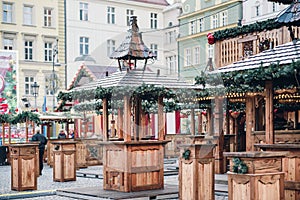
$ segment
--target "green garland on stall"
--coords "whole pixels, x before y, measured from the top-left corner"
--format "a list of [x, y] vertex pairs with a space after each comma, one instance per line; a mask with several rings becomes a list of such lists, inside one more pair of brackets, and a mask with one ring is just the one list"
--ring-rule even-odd
[[223, 40], [229, 38], [235, 38], [240, 35], [252, 33], [257, 32], [261, 32], [266, 30], [270, 30], [277, 29], [283, 26], [282, 24], [275, 21], [275, 17], [274, 19], [269, 19], [265, 21], [258, 22], [251, 24], [232, 28], [218, 31], [213, 34], [215, 41], [219, 40]]
[[191, 153], [192, 152], [188, 149], [187, 149], [182, 153], [182, 157], [186, 160], [189, 160]]
[[[258, 68], [240, 71], [235, 71], [218, 74], [206, 74], [202, 77], [195, 77], [196, 84], [203, 84], [203, 80], [205, 80], [205, 85], [209, 84], [210, 85], [215, 86], [219, 85], [223, 83], [227, 93], [232, 92], [238, 93], [247, 92], [263, 92], [265, 85], [265, 81], [272, 80], [274, 85], [273, 85], [275, 90], [280, 89], [288, 89], [292, 88], [299, 87], [298, 82], [300, 79], [300, 61], [293, 62], [290, 64], [284, 65], [276, 64], [272, 64], [267, 67], [262, 66]], [[212, 93], [211, 89], [207, 89], [208, 93]], [[290, 81], [285, 81], [288, 79]]]
[[41, 124], [41, 120], [39, 119], [39, 115], [28, 111], [26, 111], [21, 113], [13, 115], [14, 114], [6, 114], [0, 115], [0, 123], [10, 123], [12, 124], [23, 123], [27, 121], [29, 121], [33, 122], [37, 124]]

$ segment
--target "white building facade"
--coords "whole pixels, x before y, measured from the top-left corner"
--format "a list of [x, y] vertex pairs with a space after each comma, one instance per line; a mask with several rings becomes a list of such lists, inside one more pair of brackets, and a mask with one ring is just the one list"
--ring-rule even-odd
[[268, 19], [275, 18], [280, 12], [281, 11], [287, 7], [287, 5], [285, 5], [273, 2], [270, 2], [266, 0], [249, 0], [243, 2], [243, 16], [242, 25], [245, 25], [257, 22], [258, 21], [263, 21]]
[[142, 33], [144, 44], [158, 55], [154, 63], [149, 62], [149, 66], [154, 72], [157, 68], [161, 68], [165, 65], [165, 60], [163, 56], [164, 32], [162, 30], [164, 27], [163, 11], [168, 4], [166, 0], [135, 0], [129, 1], [119, 0], [103, 1], [88, 0], [84, 1], [70, 0], [66, 2], [67, 15], [66, 16], [66, 25], [67, 33], [66, 37], [67, 73], [67, 86], [74, 76], [79, 66], [83, 63], [88, 62], [103, 66], [118, 66], [117, 61], [109, 58], [110, 53], [120, 45], [125, 38], [126, 32], [130, 27], [130, 22], [129, 20], [131, 16], [137, 16], [137, 20], [139, 28]]

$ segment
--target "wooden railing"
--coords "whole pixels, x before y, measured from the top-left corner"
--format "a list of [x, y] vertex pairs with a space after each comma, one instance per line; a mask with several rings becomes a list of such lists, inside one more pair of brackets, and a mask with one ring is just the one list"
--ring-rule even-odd
[[[250, 34], [241, 35], [235, 38], [229, 38], [222, 40], [218, 40], [215, 44], [215, 67], [217, 68], [226, 66], [238, 61], [245, 59], [249, 56], [257, 54], [264, 50], [270, 49], [282, 44], [292, 41], [291, 36], [290, 38], [290, 33], [287, 27], [280, 27], [282, 28], [260, 32], [254, 32]], [[293, 27], [293, 32], [296, 38], [300, 38], [300, 27]]]

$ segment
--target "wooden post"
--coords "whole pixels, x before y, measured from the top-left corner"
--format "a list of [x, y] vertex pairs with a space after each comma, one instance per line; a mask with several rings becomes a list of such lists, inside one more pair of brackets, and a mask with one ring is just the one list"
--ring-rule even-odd
[[25, 134], [26, 142], [28, 142], [28, 120], [26, 116], [25, 127]]
[[2, 145], [6, 144], [5, 143], [5, 123], [2, 123]]
[[124, 96], [124, 126], [123, 124], [125, 136], [124, 138], [124, 141], [131, 141], [131, 112], [130, 97], [128, 96]]
[[102, 99], [103, 111], [103, 115], [102, 113], [103, 117], [103, 141], [107, 141], [109, 136], [108, 135], [108, 105], [107, 105], [108, 103], [106, 98], [104, 98]]
[[191, 134], [194, 135], [195, 135], [195, 111], [192, 107], [191, 112], [191, 128], [190, 126], [191, 130]]
[[123, 139], [124, 137], [124, 132], [123, 128], [124, 130], [123, 121], [123, 115], [124, 113], [122, 108], [121, 108], [119, 109], [118, 110], [118, 134], [119, 132], [118, 137], [119, 139]]
[[273, 112], [273, 85], [272, 81], [266, 81], [265, 86], [265, 97], [266, 101], [265, 105], [266, 121], [265, 119], [266, 135], [266, 144], [274, 144], [274, 124], [273, 117], [274, 119]]
[[254, 97], [250, 96], [246, 96], [246, 151], [254, 151], [254, 139], [252, 136], [252, 131], [254, 131], [254, 124], [255, 126], [254, 119], [255, 115], [254, 114]]
[[134, 123], [135, 121], [134, 126], [134, 140], [136, 141], [140, 139], [140, 130], [141, 120], [140, 116], [141, 108], [141, 99], [137, 96], [135, 97], [136, 99], [135, 111], [134, 114], [135, 112]]
[[198, 117], [198, 134], [204, 133], [203, 132], [202, 129], [203, 131], [202, 120], [202, 115], [199, 111], [197, 115]]
[[9, 144], [11, 144], [11, 126], [12, 125], [8, 124], [8, 134], [9, 140]]
[[163, 109], [163, 97], [159, 97], [158, 100], [158, 140], [164, 140], [165, 138], [165, 121]]
[[212, 136], [210, 135], [214, 134], [212, 132], [213, 129], [212, 126], [213, 122], [212, 121], [212, 116], [211, 118], [212, 114], [212, 111], [209, 107], [207, 110], [207, 126], [206, 124], [207, 128], [207, 131], [208, 135]]
[[223, 98], [217, 97], [215, 99], [215, 106], [214, 129], [214, 135], [217, 136], [218, 136], [217, 144], [215, 154], [215, 172], [219, 174], [220, 174], [224, 173], [225, 169], [224, 168], [224, 159], [223, 155], [224, 141], [223, 122], [223, 110], [222, 108]]

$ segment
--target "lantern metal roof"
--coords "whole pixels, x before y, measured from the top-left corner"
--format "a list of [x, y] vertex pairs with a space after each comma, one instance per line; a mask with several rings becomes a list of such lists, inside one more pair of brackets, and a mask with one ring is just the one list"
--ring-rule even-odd
[[121, 44], [110, 56], [111, 59], [118, 59], [119, 63], [119, 68], [121, 72], [122, 69], [120, 60], [128, 60], [130, 64], [132, 59], [133, 60], [135, 61], [135, 69], [136, 67], [136, 61], [139, 60], [145, 60], [145, 63], [144, 70], [147, 63], [147, 60], [150, 59], [156, 58], [156, 56], [144, 43], [142, 39], [142, 36], [139, 30], [137, 23], [137, 17], [132, 15], [131, 20], [131, 28], [132, 29], [128, 30], [128, 34], [125, 39]]

